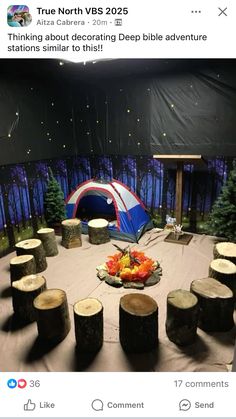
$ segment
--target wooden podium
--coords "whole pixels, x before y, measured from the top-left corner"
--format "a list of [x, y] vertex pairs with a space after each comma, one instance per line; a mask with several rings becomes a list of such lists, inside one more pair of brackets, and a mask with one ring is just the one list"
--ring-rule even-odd
[[201, 155], [165, 155], [159, 154], [161, 155], [153, 155], [153, 158], [157, 159], [161, 162], [166, 164], [167, 166], [176, 168], [176, 189], [175, 208], [176, 224], [182, 224], [182, 207], [183, 185], [183, 168], [184, 164], [192, 164], [203, 165], [204, 161]]

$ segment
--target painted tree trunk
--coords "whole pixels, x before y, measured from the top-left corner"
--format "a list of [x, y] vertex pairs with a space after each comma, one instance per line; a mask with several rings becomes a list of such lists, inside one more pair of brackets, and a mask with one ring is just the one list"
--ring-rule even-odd
[[150, 351], [156, 348], [158, 344], [158, 306], [154, 299], [144, 294], [132, 293], [121, 297], [119, 309], [119, 323], [120, 327], [119, 331], [120, 343], [125, 351], [131, 353], [142, 353]]

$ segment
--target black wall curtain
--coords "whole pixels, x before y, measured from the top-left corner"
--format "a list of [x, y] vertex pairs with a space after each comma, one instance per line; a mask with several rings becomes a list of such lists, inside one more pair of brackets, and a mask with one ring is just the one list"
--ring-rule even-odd
[[152, 112], [151, 123], [151, 149], [154, 154], [190, 154], [213, 155], [214, 153], [218, 155], [235, 155], [236, 147], [236, 126], [233, 122], [236, 108], [236, 77], [229, 68], [216, 68], [213, 70], [206, 68], [199, 72], [190, 72], [168, 77], [162, 76], [158, 79], [153, 79], [151, 87]]
[[[13, 249], [16, 242], [32, 237], [41, 226], [45, 224], [44, 215], [44, 195], [47, 188], [49, 166], [51, 168], [66, 198], [79, 184], [93, 177], [109, 181], [113, 178], [117, 179], [124, 183], [141, 198], [150, 214], [156, 221], [158, 226], [164, 226], [166, 214], [174, 216], [175, 202], [175, 170], [169, 170], [157, 160], [146, 156], [103, 156], [92, 155], [86, 156], [61, 158], [0, 167], [0, 252], [1, 256]], [[185, 165], [184, 170], [184, 184], [183, 211], [184, 219], [191, 220], [187, 227], [196, 232], [200, 222], [206, 220], [213, 203], [218, 195], [232, 165], [233, 159], [225, 158], [209, 159], [204, 171], [198, 171], [191, 165]]]
[[[171, 60], [164, 65], [162, 60], [152, 60], [153, 68], [148, 66], [148, 60], [139, 60], [139, 72], [132, 75], [132, 71], [121, 77], [109, 77], [110, 62], [104, 64], [108, 77], [99, 78], [85, 77], [87, 69], [83, 72], [84, 81], [74, 75], [77, 67], [67, 66], [55, 66], [54, 60], [34, 60], [20, 63], [23, 75], [18, 73], [18, 61], [4, 65], [5, 60], [0, 61], [0, 145], [1, 149], [0, 160], [1, 165], [45, 159], [85, 155], [151, 156], [155, 154], [199, 154], [207, 156], [236, 156], [236, 124], [234, 123], [236, 110], [236, 60], [190, 60], [187, 64], [179, 59], [174, 67]], [[34, 65], [34, 74], [27, 79], [24, 74]], [[125, 60], [128, 68], [132, 60]]]

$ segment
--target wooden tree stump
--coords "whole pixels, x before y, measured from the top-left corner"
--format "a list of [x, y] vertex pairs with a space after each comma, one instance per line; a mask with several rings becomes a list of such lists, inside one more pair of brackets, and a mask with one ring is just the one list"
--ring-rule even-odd
[[234, 326], [233, 315], [234, 307], [234, 303], [233, 292], [229, 288], [218, 281], [212, 278], [206, 278], [194, 280], [191, 284], [190, 290], [197, 296], [200, 308], [198, 325], [201, 329], [205, 331], [216, 332], [224, 332], [230, 330]]
[[28, 275], [12, 283], [12, 295], [13, 307], [15, 314], [24, 320], [28, 322], [32, 322], [36, 320], [36, 312], [33, 303], [34, 299], [46, 289], [46, 281], [43, 276], [35, 275]]
[[211, 277], [219, 281], [224, 284], [232, 290], [234, 295], [234, 298], [236, 298], [236, 265], [232, 262], [226, 259], [215, 259], [210, 263], [209, 272], [209, 277]]
[[79, 301], [75, 303], [74, 308], [74, 312], [75, 334], [77, 346], [78, 351], [86, 353], [89, 352], [97, 352], [101, 347], [103, 343], [103, 307], [100, 301], [96, 299], [92, 298], [88, 298]]
[[76, 219], [69, 219], [62, 221], [61, 226], [62, 224], [62, 246], [68, 249], [73, 248], [80, 247], [82, 246], [81, 229], [81, 222], [80, 220], [75, 218]]
[[30, 254], [34, 256], [36, 265], [36, 272], [38, 273], [44, 271], [47, 267], [47, 263], [45, 255], [45, 253], [41, 240], [37, 239], [28, 239], [30, 240], [25, 240], [20, 242], [15, 245], [16, 249], [17, 256], [25, 255], [26, 254]]
[[236, 264], [236, 243], [228, 242], [222, 242], [218, 243], [214, 246], [213, 251], [214, 259], [218, 259], [218, 258], [222, 259], [226, 259]]
[[156, 301], [147, 295], [143, 294], [133, 293], [121, 297], [119, 311], [119, 325], [120, 327], [119, 332], [120, 342], [123, 348], [126, 352], [141, 353], [150, 351], [156, 348], [158, 344], [158, 307]]
[[21, 256], [17, 256], [11, 259], [10, 262], [10, 275], [11, 283], [14, 281], [18, 280], [25, 276], [36, 273], [36, 266], [35, 259], [33, 255], [23, 255]]
[[66, 294], [63, 290], [57, 289], [48, 289], [35, 298], [34, 303], [33, 303], [36, 310], [37, 316], [36, 318], [37, 322], [39, 338], [43, 340], [48, 341], [52, 343], [57, 343], [64, 339], [67, 335], [69, 331], [71, 326], [70, 322], [67, 299]]
[[89, 242], [93, 244], [102, 244], [110, 241], [108, 226], [108, 221], [104, 219], [93, 219], [88, 222], [88, 228]]
[[58, 248], [54, 229], [50, 228], [43, 228], [37, 231], [37, 233], [38, 237], [41, 241], [43, 245], [45, 252], [45, 253], [47, 257], [56, 256], [58, 253]]
[[185, 345], [192, 344], [196, 337], [197, 327], [198, 321], [199, 309], [197, 297], [188, 291], [180, 289], [169, 292], [167, 299], [167, 308], [166, 331], [167, 335], [169, 339], [173, 342], [178, 345]]

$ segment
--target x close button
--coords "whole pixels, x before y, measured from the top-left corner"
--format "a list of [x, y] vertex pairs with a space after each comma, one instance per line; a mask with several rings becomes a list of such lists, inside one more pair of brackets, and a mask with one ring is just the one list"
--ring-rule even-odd
[[223, 16], [221, 15], [227, 16], [226, 9], [227, 11], [227, 7], [223, 8], [225, 9], [218, 7], [220, 14], [219, 12], [218, 16]]

